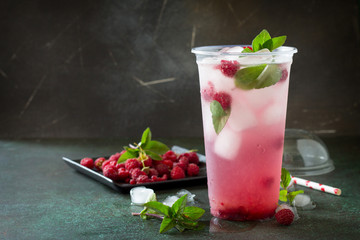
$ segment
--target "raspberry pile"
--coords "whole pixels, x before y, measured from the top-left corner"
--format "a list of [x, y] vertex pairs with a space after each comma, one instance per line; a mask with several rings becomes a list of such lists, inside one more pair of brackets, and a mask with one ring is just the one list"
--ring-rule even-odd
[[91, 169], [95, 169], [103, 173], [103, 175], [117, 182], [123, 183], [138, 184], [155, 182], [164, 181], [172, 179], [181, 179], [187, 176], [191, 177], [199, 175], [199, 158], [196, 152], [189, 152], [178, 154], [170, 150], [162, 155], [162, 160], [154, 160], [147, 156], [148, 158], [142, 162], [136, 158], [127, 159], [124, 163], [117, 163], [118, 160], [125, 151], [111, 155], [108, 159], [101, 157], [94, 160], [90, 158], [83, 158], [80, 162], [80, 164]]

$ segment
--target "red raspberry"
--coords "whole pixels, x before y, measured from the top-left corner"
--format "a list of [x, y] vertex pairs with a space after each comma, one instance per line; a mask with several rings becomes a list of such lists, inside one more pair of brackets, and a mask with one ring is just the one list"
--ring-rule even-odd
[[117, 162], [118, 161], [112, 160], [108, 160], [104, 161], [102, 165], [102, 169], [103, 169], [108, 165], [115, 166]]
[[130, 174], [128, 170], [124, 168], [119, 168], [118, 171], [118, 176], [119, 180], [126, 180], [129, 176]]
[[295, 216], [293, 212], [290, 208], [284, 208], [280, 210], [275, 214], [275, 217], [278, 223], [282, 225], [290, 225], [293, 221]]
[[109, 157], [109, 160], [115, 160], [117, 162], [119, 158], [121, 155], [120, 153], [116, 153], [112, 155]]
[[125, 163], [117, 163], [115, 166], [117, 169], [124, 168], [125, 168]]
[[188, 153], [189, 163], [192, 163], [199, 164], [199, 158], [196, 152], [190, 152]]
[[195, 163], [190, 163], [188, 166], [187, 171], [187, 175], [190, 176], [197, 176], [199, 174], [199, 170], [200, 170], [198, 165], [194, 164]]
[[160, 178], [157, 180], [162, 181], [166, 181], [168, 179], [168, 175], [166, 174], [165, 174]]
[[116, 168], [114, 167], [116, 166], [107, 165], [109, 166], [104, 167], [103, 170], [103, 174], [104, 176], [109, 178], [115, 181], [118, 180], [118, 173]]
[[129, 183], [133, 185], [136, 184], [136, 179], [131, 179], [130, 178]]
[[159, 175], [157, 170], [154, 168], [150, 168], [148, 171], [148, 176], [150, 177], [154, 176], [158, 176]]
[[[158, 176], [153, 175], [152, 177], [151, 175], [151, 181], [152, 179], [154, 183], [155, 182], [160, 181], [158, 177]], [[165, 174], [164, 176], [166, 176]]]
[[161, 176], [165, 174], [169, 174], [169, 167], [166, 165], [162, 163], [158, 164], [155, 167], [155, 168], [158, 172], [159, 176]]
[[81, 158], [80, 164], [90, 169], [93, 169], [94, 167], [94, 163], [93, 159], [89, 158], [83, 158], [82, 160]]
[[221, 60], [220, 69], [223, 74], [228, 77], [234, 77], [234, 76], [239, 68], [240, 68], [240, 64], [236, 61], [233, 61]]
[[214, 100], [218, 101], [221, 105], [224, 110], [228, 109], [230, 107], [231, 103], [231, 97], [228, 93], [224, 92], [216, 92], [214, 96]]
[[203, 88], [201, 91], [201, 95], [205, 101], [212, 101], [213, 99], [214, 93], [215, 95], [214, 85], [213, 83], [209, 81], [208, 84], [209, 86], [207, 88]]
[[251, 46], [245, 46], [244, 49], [247, 48], [253, 51], [253, 50]]
[[134, 168], [140, 168], [141, 166], [141, 162], [136, 159], [137, 158], [133, 158], [131, 159], [127, 159], [125, 163], [125, 168], [129, 170], [133, 169]]
[[147, 175], [141, 175], [137, 178], [136, 179], [136, 183], [139, 184], [144, 183], [153, 182], [153, 180], [149, 179]]
[[141, 168], [134, 168], [130, 170], [130, 174], [132, 179], [137, 179], [138, 176], [143, 175], [148, 175], [143, 171], [139, 169]]
[[162, 156], [163, 160], [168, 160], [175, 161], [177, 160], [177, 156], [176, 153], [171, 150], [168, 151]]
[[148, 155], [148, 159], [144, 161], [144, 165], [147, 167], [151, 167], [152, 165], [152, 160]]
[[107, 160], [103, 157], [99, 157], [101, 158], [97, 158], [95, 161], [95, 165], [96, 169], [101, 170], [102, 168], [103, 161], [104, 162]]
[[173, 168], [173, 161], [171, 160], [165, 159], [167, 160], [163, 160], [162, 163], [168, 166], [170, 170], [171, 169]]
[[174, 163], [174, 168], [177, 166], [183, 169], [183, 171], [186, 171], [188, 164], [187, 164], [184, 162], [176, 162], [178, 163]]
[[288, 77], [288, 73], [287, 69], [283, 69], [282, 71], [282, 75], [279, 81], [281, 82], [286, 80]]
[[185, 178], [185, 174], [183, 169], [181, 167], [177, 166], [175, 166], [171, 171], [170, 176], [171, 174], [171, 179], [180, 179]]

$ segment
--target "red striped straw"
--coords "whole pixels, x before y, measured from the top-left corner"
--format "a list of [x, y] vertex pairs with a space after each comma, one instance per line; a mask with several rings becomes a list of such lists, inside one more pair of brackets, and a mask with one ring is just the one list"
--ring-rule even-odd
[[302, 186], [307, 187], [311, 189], [319, 190], [320, 191], [325, 192], [336, 195], [341, 195], [341, 189], [332, 187], [327, 185], [322, 184], [304, 179], [292, 176], [292, 179], [294, 183]]

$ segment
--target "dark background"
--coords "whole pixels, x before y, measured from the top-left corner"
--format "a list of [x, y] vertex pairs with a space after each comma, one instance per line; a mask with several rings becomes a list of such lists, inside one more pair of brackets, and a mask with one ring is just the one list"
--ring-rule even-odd
[[[360, 129], [360, 59], [359, 0], [311, 1], [284, 0], [276, 1], [254, 0], [231, 1], [169, 0], [94, 1], [78, 0], [49, 1], [45, 0], [31, 1], [0, 0], [0, 138], [87, 138], [138, 137], [147, 126], [151, 127], [153, 135], [163, 137], [202, 137], [202, 129], [198, 75], [195, 57], [190, 51], [192, 47], [204, 45], [251, 43], [252, 38], [265, 27], [273, 36], [288, 35], [286, 45], [295, 46], [299, 51], [294, 57], [291, 75], [287, 123], [287, 128], [301, 128], [322, 135], [360, 135]], [[165, 79], [162, 83], [152, 82]]]

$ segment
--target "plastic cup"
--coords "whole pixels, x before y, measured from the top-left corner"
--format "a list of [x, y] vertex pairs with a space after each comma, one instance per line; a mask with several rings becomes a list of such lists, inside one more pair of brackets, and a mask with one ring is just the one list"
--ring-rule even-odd
[[271, 52], [264, 50], [253, 53], [241, 53], [242, 48], [234, 46], [207, 46], [194, 48], [191, 51], [196, 54], [196, 60], [198, 65], [200, 85], [205, 149], [207, 170], [208, 192], [211, 214], [216, 218], [241, 221], [266, 219], [274, 216], [278, 201], [283, 151], [288, 90], [290, 71], [293, 54], [297, 52], [297, 48], [289, 47], [280, 47]]

